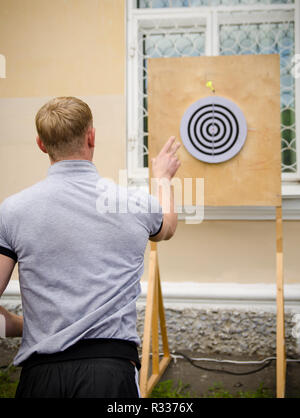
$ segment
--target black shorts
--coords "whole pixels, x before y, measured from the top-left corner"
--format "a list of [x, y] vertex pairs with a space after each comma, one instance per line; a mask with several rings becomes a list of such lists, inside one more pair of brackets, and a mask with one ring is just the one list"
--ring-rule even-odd
[[31, 367], [24, 367], [21, 372], [20, 381], [16, 393], [16, 398], [139, 398], [139, 392], [137, 378], [137, 370], [133, 364], [127, 359], [117, 358], [84, 358], [70, 360], [37, 364]]

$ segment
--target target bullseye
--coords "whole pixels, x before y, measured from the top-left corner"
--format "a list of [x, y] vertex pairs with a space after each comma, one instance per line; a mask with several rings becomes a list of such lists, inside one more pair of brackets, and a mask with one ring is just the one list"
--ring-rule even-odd
[[208, 129], [209, 134], [213, 136], [215, 136], [217, 132], [217, 128], [215, 124], [213, 126], [211, 123]]
[[247, 125], [245, 117], [242, 111], [236, 104], [229, 100], [222, 97], [215, 96], [211, 96], [199, 100], [191, 105], [184, 114], [181, 121], [180, 132], [183, 143], [189, 153], [199, 160], [209, 163], [219, 163], [224, 162], [232, 158], [240, 152], [245, 142], [247, 135]]

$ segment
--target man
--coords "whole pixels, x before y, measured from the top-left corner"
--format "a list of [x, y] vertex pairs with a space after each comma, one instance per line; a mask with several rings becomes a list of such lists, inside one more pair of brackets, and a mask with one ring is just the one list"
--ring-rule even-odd
[[[140, 366], [137, 348], [139, 341], [136, 330], [136, 300], [140, 293], [140, 280], [143, 270], [143, 258], [148, 239], [155, 241], [171, 239], [177, 226], [177, 216], [174, 212], [172, 192], [167, 206], [160, 192], [159, 199], [169, 210], [159, 205], [153, 196], [146, 194], [137, 195], [101, 178], [92, 162], [95, 144], [95, 132], [91, 110], [87, 104], [74, 97], [60, 97], [52, 100], [43, 106], [36, 115], [37, 144], [41, 150], [49, 155], [51, 165], [46, 179], [5, 200], [0, 207], [0, 296], [5, 289], [15, 266], [18, 261], [23, 313], [24, 320], [1, 307], [0, 312], [5, 318], [7, 336], [22, 336], [22, 343], [14, 361], [15, 365], [23, 366], [16, 397], [138, 397], [137, 370]], [[171, 180], [180, 165], [176, 153], [179, 145], [172, 136], [152, 163], [152, 174], [154, 178]], [[107, 198], [113, 201], [113, 207], [123, 210], [104, 211]], [[124, 212], [124, 205], [132, 209]]]

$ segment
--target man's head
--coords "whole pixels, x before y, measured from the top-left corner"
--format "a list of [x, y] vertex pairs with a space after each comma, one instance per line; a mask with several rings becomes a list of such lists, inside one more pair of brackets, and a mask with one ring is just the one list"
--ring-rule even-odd
[[37, 143], [40, 149], [44, 152], [48, 153], [50, 158], [51, 162], [67, 159], [85, 159], [92, 160], [94, 148], [95, 135], [95, 131], [93, 127], [93, 119], [91, 111], [88, 105], [79, 99], [74, 97], [59, 97], [51, 100], [43, 106], [38, 112], [36, 116], [36, 126], [38, 134]]

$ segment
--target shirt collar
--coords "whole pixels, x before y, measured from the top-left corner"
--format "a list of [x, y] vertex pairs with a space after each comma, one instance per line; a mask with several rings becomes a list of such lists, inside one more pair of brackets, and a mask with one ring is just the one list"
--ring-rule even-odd
[[48, 176], [56, 175], [69, 176], [73, 176], [85, 174], [97, 173], [97, 170], [95, 166], [91, 161], [87, 160], [62, 160], [51, 165], [48, 170]]

